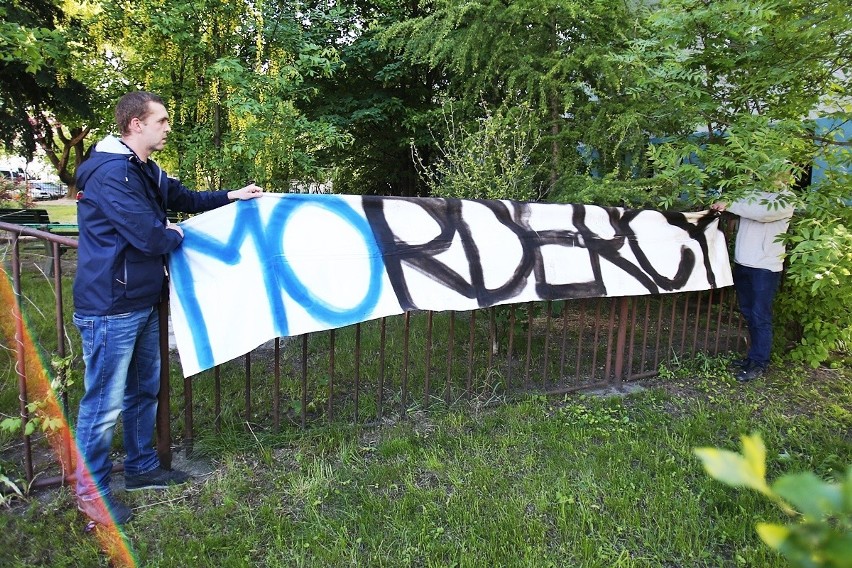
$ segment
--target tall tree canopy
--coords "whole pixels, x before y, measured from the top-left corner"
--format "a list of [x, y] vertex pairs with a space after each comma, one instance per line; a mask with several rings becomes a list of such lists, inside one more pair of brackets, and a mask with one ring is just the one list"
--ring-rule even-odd
[[383, 37], [408, 60], [440, 71], [448, 96], [454, 100], [454, 108], [465, 115], [481, 116], [482, 101], [489, 106], [525, 104], [536, 111], [538, 128], [546, 134], [541, 148], [548, 156], [551, 184], [555, 184], [561, 175], [574, 173], [584, 167], [576, 150], [580, 143], [595, 148], [598, 156], [596, 167], [604, 171], [618, 170], [627, 154], [635, 154], [644, 138], [634, 124], [622, 129], [615, 113], [624, 90], [619, 70], [605, 55], [621, 49], [634, 32], [635, 18], [625, 2], [606, 0], [589, 1], [537, 0], [455, 2], [451, 0], [436, 0], [430, 13], [391, 25]]
[[173, 141], [159, 158], [175, 173], [194, 186], [216, 188], [243, 184], [251, 178], [273, 189], [286, 189], [292, 180], [311, 176], [317, 172], [316, 150], [340, 142], [340, 136], [330, 124], [308, 120], [296, 107], [295, 101], [308, 96], [304, 78], [329, 73], [337, 52], [306, 41], [303, 27], [304, 15], [296, 2], [226, 3], [208, 0], [171, 1], [155, 0], [104, 2], [92, 23], [105, 49], [109, 50], [125, 89], [142, 88], [158, 92], [168, 103], [172, 119]]
[[[815, 140], [812, 118], [829, 115], [849, 119], [852, 72], [852, 17], [847, 2], [836, 0], [731, 1], [665, 0], [648, 11], [641, 37], [633, 41], [631, 49], [611, 56], [632, 71], [633, 95], [653, 118], [654, 133], [667, 142], [651, 146], [655, 162], [680, 190], [695, 188], [694, 198], [700, 200], [707, 189], [746, 190], [765, 183], [790, 164], [802, 172], [826, 140]], [[669, 130], [665, 125], [678, 125]]]
[[23, 2], [3, 0], [0, 4], [0, 138], [7, 152], [18, 152], [31, 161], [39, 139], [51, 140], [56, 120], [87, 118], [94, 116], [91, 109], [92, 90], [73, 75], [72, 51], [68, 45], [80, 31], [76, 22], [69, 19], [55, 0], [34, 0]]
[[306, 84], [313, 89], [311, 96], [299, 101], [299, 107], [310, 117], [333, 124], [348, 137], [348, 144], [324, 148], [320, 158], [330, 166], [335, 189], [346, 193], [421, 196], [426, 190], [415, 171], [410, 148], [412, 139], [428, 145], [428, 139], [424, 136], [431, 111], [436, 107], [436, 97], [440, 91], [436, 83], [438, 77], [423, 66], [408, 63], [385, 47], [377, 36], [388, 26], [397, 21], [403, 21], [421, 14], [417, 2], [369, 1], [339, 1], [321, 17], [312, 17], [306, 29], [313, 42], [338, 50], [341, 55], [330, 75], [306, 79]]

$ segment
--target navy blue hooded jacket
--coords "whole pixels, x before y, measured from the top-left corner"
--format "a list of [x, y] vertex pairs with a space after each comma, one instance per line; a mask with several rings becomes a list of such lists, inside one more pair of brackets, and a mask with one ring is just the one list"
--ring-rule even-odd
[[170, 177], [151, 160], [143, 162], [117, 138], [109, 136], [96, 145], [90, 156], [77, 170], [77, 189], [84, 193], [77, 206], [79, 233], [78, 263], [73, 289], [75, 312], [81, 315], [113, 315], [153, 307], [160, 299], [165, 283], [166, 255], [181, 245], [182, 237], [177, 231], [166, 229], [167, 209], [192, 213], [209, 210], [229, 203], [227, 191], [195, 192]]

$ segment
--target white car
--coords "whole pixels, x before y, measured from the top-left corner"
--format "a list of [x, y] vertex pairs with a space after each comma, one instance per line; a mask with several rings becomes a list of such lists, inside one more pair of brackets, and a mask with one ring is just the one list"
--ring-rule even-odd
[[41, 180], [30, 180], [27, 184], [29, 189], [30, 197], [34, 200], [57, 199], [64, 196], [66, 187], [64, 184], [43, 181]]

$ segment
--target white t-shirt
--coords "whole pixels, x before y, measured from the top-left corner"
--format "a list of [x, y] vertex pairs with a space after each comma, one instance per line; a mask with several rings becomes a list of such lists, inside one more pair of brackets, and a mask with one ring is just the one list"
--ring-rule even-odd
[[727, 206], [727, 211], [740, 216], [735, 246], [735, 262], [744, 266], [778, 272], [782, 270], [785, 251], [784, 245], [777, 241], [778, 236], [786, 232], [794, 211], [791, 194], [785, 195], [789, 198], [783, 203], [779, 201], [780, 193], [761, 192], [746, 198], [736, 201]]

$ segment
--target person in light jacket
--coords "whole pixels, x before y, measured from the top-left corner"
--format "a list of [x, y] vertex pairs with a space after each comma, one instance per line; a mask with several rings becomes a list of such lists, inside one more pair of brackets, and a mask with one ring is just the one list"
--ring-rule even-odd
[[735, 261], [733, 275], [739, 308], [747, 323], [749, 335], [749, 348], [746, 357], [733, 362], [738, 368], [736, 379], [741, 382], [747, 382], [762, 376], [769, 365], [773, 336], [772, 305], [780, 283], [785, 253], [785, 245], [779, 241], [779, 236], [786, 232], [794, 212], [793, 195], [780, 184], [777, 192], [758, 192], [730, 203], [721, 200], [710, 207], [717, 211], [725, 211], [740, 216], [735, 245]]
[[133, 512], [111, 494], [110, 485], [112, 435], [120, 413], [123, 418], [125, 488], [130, 491], [185, 483], [189, 478], [186, 473], [162, 467], [152, 444], [160, 382], [160, 367], [158, 305], [166, 286], [166, 256], [182, 245], [183, 229], [167, 220], [167, 210], [199, 212], [219, 207], [236, 200], [256, 198], [263, 193], [254, 183], [239, 190], [200, 192], [190, 190], [164, 172], [149, 156], [164, 147], [170, 129], [168, 113], [159, 95], [138, 90], [121, 97], [114, 110], [120, 137], [108, 136], [98, 143], [77, 170], [77, 188], [83, 193], [77, 204], [79, 232], [78, 264], [73, 287], [74, 311], [73, 320], [81, 335], [85, 367], [83, 396], [80, 402], [76, 430], [77, 457], [76, 490], [78, 509], [98, 524], [123, 524], [129, 520]]

